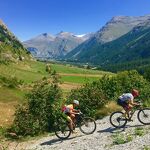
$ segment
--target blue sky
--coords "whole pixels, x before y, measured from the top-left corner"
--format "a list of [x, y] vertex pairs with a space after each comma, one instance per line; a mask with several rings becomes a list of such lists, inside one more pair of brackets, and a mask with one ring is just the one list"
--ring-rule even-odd
[[0, 0], [0, 19], [2, 19], [11, 31], [22, 41], [27, 40], [38, 35], [39, 34], [47, 32], [52, 34], [56, 34], [61, 31], [66, 31], [71, 32], [75, 34], [82, 34], [90, 32], [94, 32], [98, 30], [108, 21], [114, 16], [122, 15], [135, 16], [140, 16], [150, 14], [150, 0]]

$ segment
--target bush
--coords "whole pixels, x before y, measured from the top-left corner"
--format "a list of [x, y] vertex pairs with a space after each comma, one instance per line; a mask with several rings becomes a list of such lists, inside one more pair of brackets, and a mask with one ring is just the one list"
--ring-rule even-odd
[[11, 88], [16, 88], [23, 84], [23, 81], [18, 79], [17, 77], [10, 77], [8, 78], [0, 75], [0, 83], [3, 87], [4, 86]]
[[43, 80], [36, 82], [34, 86], [32, 91], [26, 96], [28, 101], [26, 102], [28, 103], [18, 106], [16, 111], [15, 113], [15, 117], [13, 125], [11, 129], [11, 131], [15, 132], [17, 135], [21, 135], [23, 136], [28, 135], [32, 135], [33, 136], [42, 133], [46, 131], [49, 131], [53, 129], [54, 120], [60, 109], [60, 103], [61, 91], [58, 86], [56, 80], [56, 75], [52, 75], [55, 76], [54, 80], [45, 78]]
[[[149, 82], [140, 75], [137, 71], [133, 70], [131, 71], [127, 71], [121, 72], [116, 75], [112, 77], [104, 75], [99, 81], [96, 81], [92, 83], [89, 83], [78, 89], [72, 90], [68, 97], [69, 100], [76, 99], [78, 99], [80, 102], [80, 107], [83, 112], [91, 116], [93, 116], [99, 118], [97, 115], [99, 115], [98, 114], [102, 116], [105, 113], [100, 114], [101, 112], [100, 110], [104, 109], [105, 104], [111, 101], [116, 101], [120, 95], [127, 92], [132, 92], [130, 91], [134, 88], [139, 90], [140, 92], [140, 96], [139, 98], [143, 99], [145, 104], [148, 105], [150, 105], [150, 87]], [[108, 109], [110, 108], [105, 108]], [[108, 112], [107, 110], [106, 113]]]
[[94, 83], [90, 83], [86, 84], [82, 87], [78, 89], [72, 90], [68, 98], [70, 100], [76, 99], [80, 101], [80, 108], [84, 114], [85, 113], [87, 115], [92, 116], [94, 117], [96, 113], [97, 109], [99, 109], [103, 107], [107, 102], [107, 100], [102, 90], [100, 89], [102, 88], [98, 88], [98, 83], [96, 82], [92, 82]]

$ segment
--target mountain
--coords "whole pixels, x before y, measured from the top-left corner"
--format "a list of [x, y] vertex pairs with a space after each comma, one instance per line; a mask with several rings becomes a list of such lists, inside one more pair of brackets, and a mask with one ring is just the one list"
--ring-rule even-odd
[[[86, 41], [73, 50], [69, 53], [67, 54], [65, 58], [69, 60], [72, 60], [80, 62], [87, 62], [98, 65], [104, 66], [112, 64], [120, 63], [124, 63], [130, 61], [140, 59], [145, 59], [150, 57], [149, 53], [150, 45], [149, 47], [150, 38], [149, 34], [150, 28], [150, 16], [143, 16], [141, 17], [115, 17], [109, 22], [90, 39]], [[124, 24], [124, 31], [123, 28], [123, 23]], [[118, 29], [117, 31], [117, 27], [118, 25]], [[122, 26], [119, 25], [122, 24]]]
[[95, 37], [99, 43], [104, 43], [112, 41], [118, 38], [127, 33], [131, 30], [136, 26], [141, 23], [142, 23], [146, 21], [150, 18], [150, 15], [146, 15], [148, 16], [141, 16], [137, 17], [129, 16], [118, 16], [114, 17], [108, 22], [107, 22], [105, 26], [101, 28], [97, 33], [96, 31]]
[[65, 55], [70, 51], [86, 40], [90, 38], [93, 34], [93, 33], [82, 35], [74, 35], [73, 33], [65, 32], [61, 31], [61, 32], [57, 34], [54, 36], [50, 34], [46, 33], [44, 33], [38, 36], [27, 41], [24, 41], [23, 43], [26, 48], [31, 52], [34, 57], [41, 58], [41, 59], [48, 58], [57, 58], [61, 57]]
[[27, 49], [25, 49], [25, 48], [20, 41], [16, 38], [14, 34], [10, 32], [6, 25], [4, 24], [2, 20], [0, 20], [0, 63], [5, 63], [9, 61], [11, 61], [15, 62], [19, 60], [23, 60], [29, 58], [29, 55]]

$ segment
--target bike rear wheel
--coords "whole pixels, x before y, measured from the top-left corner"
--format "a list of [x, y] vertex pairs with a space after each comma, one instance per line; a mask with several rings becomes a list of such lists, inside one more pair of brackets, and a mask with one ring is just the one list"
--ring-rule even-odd
[[139, 111], [137, 115], [138, 120], [143, 124], [145, 125], [149, 125], [150, 123], [150, 108], [146, 108], [139, 110]]
[[117, 112], [113, 112], [110, 116], [110, 121], [111, 125], [117, 128], [122, 128], [126, 125], [127, 121], [128, 120], [124, 117], [124, 113], [120, 111], [115, 111]]
[[57, 120], [59, 121], [55, 122], [55, 135], [59, 138], [63, 140], [68, 138], [70, 136], [71, 132], [71, 130], [68, 125], [68, 122], [64, 120]]
[[83, 117], [79, 125], [79, 128], [82, 133], [87, 134], [92, 134], [96, 129], [96, 123], [94, 119], [90, 117]]

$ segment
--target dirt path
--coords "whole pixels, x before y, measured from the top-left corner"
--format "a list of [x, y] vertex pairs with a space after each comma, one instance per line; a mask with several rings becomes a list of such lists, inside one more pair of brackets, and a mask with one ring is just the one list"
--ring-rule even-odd
[[[77, 128], [77, 134], [71, 135], [69, 139], [67, 140], [62, 141], [60, 140], [55, 136], [44, 137], [38, 140], [34, 140], [27, 143], [20, 143], [16, 146], [15, 150], [24, 150], [22, 149], [29, 150], [125, 150], [146, 150], [146, 148], [150, 148], [150, 126], [144, 126], [140, 124], [136, 118], [135, 118], [133, 122], [128, 122], [126, 128], [122, 129], [116, 129], [111, 126], [109, 122], [109, 117], [105, 117], [105, 118], [101, 120], [97, 120], [97, 128], [95, 132], [90, 135], [86, 135], [82, 134]], [[119, 135], [120, 137], [121, 135], [129, 138], [130, 136], [130, 142], [128, 142], [124, 144], [118, 144], [118, 145], [114, 143], [115, 141], [114, 137]], [[140, 128], [142, 132], [143, 130], [143, 135], [141, 136], [138, 135], [138, 131], [135, 135], [135, 131]], [[11, 150], [13, 150], [12, 148], [11, 146]], [[118, 140], [119, 142], [119, 137]]]
[[103, 75], [101, 74], [74, 74], [70, 73], [72, 74], [68, 73], [59, 73], [60, 76], [75, 76], [88, 77], [101, 77]]

